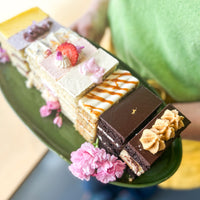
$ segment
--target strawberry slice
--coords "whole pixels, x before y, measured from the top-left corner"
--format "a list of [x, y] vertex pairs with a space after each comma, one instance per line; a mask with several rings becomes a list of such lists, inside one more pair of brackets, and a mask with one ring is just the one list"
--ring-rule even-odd
[[63, 43], [57, 47], [56, 51], [58, 51], [62, 52], [63, 55], [67, 56], [67, 57], [70, 61], [72, 66], [76, 65], [76, 64], [78, 60], [79, 55], [77, 49], [72, 43], [65, 42]]

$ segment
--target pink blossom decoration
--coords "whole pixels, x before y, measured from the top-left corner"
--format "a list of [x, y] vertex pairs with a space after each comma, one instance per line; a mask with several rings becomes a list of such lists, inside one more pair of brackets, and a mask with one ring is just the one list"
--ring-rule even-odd
[[103, 76], [105, 71], [104, 68], [100, 68], [98, 72], [97, 70], [96, 74], [95, 72], [92, 77], [91, 77], [94, 83], [99, 84], [103, 81]]
[[62, 117], [58, 115], [54, 118], [53, 123], [55, 124], [60, 128], [62, 125]]
[[76, 46], [76, 48], [79, 54], [81, 53], [81, 52], [84, 47], [85, 46]]
[[95, 170], [98, 165], [97, 166], [98, 157], [97, 152], [95, 148], [92, 144], [88, 143], [83, 143], [79, 149], [78, 150], [71, 153], [71, 159], [72, 163], [69, 167], [69, 169], [72, 173], [75, 176], [81, 179], [82, 180], [89, 180], [91, 175], [95, 174]]
[[7, 53], [4, 49], [0, 47], [0, 63], [6, 64], [5, 63], [10, 61], [9, 57]]
[[45, 105], [40, 108], [40, 113], [41, 117], [46, 117], [50, 115], [52, 111], [49, 109], [47, 105]]
[[59, 60], [63, 60], [62, 52], [61, 51], [57, 51], [56, 55], [56, 59]]
[[47, 107], [51, 110], [55, 110], [60, 109], [60, 105], [59, 101], [47, 101]]
[[100, 181], [103, 183], [107, 183], [111, 181], [115, 181], [116, 179], [121, 177], [125, 168], [125, 164], [121, 160], [117, 160], [117, 157], [114, 156], [106, 153], [107, 152], [103, 149], [95, 148], [92, 144], [85, 142], [78, 150], [71, 153], [71, 159], [72, 163], [69, 167], [69, 169], [72, 173], [75, 176], [82, 180], [90, 180], [90, 176], [94, 176]]
[[105, 72], [104, 68], [100, 67], [95, 63], [95, 60], [92, 56], [92, 58], [88, 60], [88, 61], [83, 64], [79, 66], [79, 70], [81, 74], [85, 75], [92, 74], [91, 78], [93, 81], [93, 82], [98, 84], [102, 82], [104, 73]]
[[95, 174], [96, 179], [103, 183], [108, 183], [116, 180], [116, 178], [120, 178], [123, 174], [123, 172], [125, 168], [125, 164], [121, 161], [117, 159], [118, 158], [113, 155], [111, 155], [107, 154], [107, 158], [97, 170], [96, 175]]
[[62, 117], [59, 115], [61, 111], [61, 109], [59, 101], [48, 101], [47, 100], [46, 105], [42, 106], [40, 109], [40, 113], [41, 117], [45, 117], [49, 116], [52, 112], [53, 110], [57, 110], [56, 116], [53, 121], [53, 123], [57, 125], [60, 128], [62, 125], [63, 124]]

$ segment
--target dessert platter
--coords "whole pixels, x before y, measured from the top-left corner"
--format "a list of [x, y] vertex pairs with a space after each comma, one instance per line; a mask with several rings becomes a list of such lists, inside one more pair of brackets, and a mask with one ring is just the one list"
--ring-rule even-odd
[[[89, 180], [89, 176], [94, 176], [103, 183], [109, 183], [126, 187], [144, 187], [158, 184], [171, 176], [178, 168], [181, 162], [182, 152], [180, 133], [189, 125], [190, 121], [172, 105], [165, 105], [156, 92], [136, 73], [124, 63], [100, 47], [92, 43], [71, 30], [60, 25], [40, 9], [35, 7], [20, 14], [0, 24], [0, 42], [2, 47], [0, 54], [3, 61], [0, 65], [0, 82], [1, 90], [8, 102], [29, 129], [44, 142], [47, 146], [58, 154], [65, 160], [72, 163], [69, 169], [74, 175], [83, 180]], [[82, 168], [90, 168], [88, 173], [83, 172], [75, 161], [77, 155], [83, 156], [83, 152], [90, 153], [93, 151], [95, 155], [90, 155], [89, 162], [82, 163]], [[104, 172], [106, 163], [112, 164], [113, 176], [107, 173], [111, 168]], [[9, 58], [11, 62], [6, 62]]]

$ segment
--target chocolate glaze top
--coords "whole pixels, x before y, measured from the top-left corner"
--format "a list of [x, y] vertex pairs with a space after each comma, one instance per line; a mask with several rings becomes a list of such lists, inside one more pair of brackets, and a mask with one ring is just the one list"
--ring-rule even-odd
[[100, 116], [100, 121], [104, 123], [104, 127], [108, 126], [115, 134], [116, 138], [112, 138], [117, 141], [117, 137], [119, 137], [123, 138], [123, 143], [130, 139], [134, 133], [134, 132], [138, 127], [143, 126], [145, 122], [148, 118], [150, 116], [159, 108], [162, 103], [162, 100], [160, 99], [154, 94], [151, 91], [144, 87], [140, 87], [132, 92], [118, 103], [114, 105]]
[[[144, 129], [150, 129], [155, 123], [156, 119], [160, 118], [162, 116], [166, 109], [172, 110], [175, 109], [177, 110], [173, 105], [169, 104], [166, 107], [150, 121], [142, 130], [140, 130], [138, 134], [130, 140], [130, 141], [125, 147], [125, 149], [130, 155], [133, 154], [137, 153], [140, 158], [141, 161], [147, 166], [151, 166], [162, 154], [165, 150], [159, 151], [155, 154], [150, 153], [148, 150], [144, 150], [140, 141], [139, 141], [143, 133]], [[175, 132], [175, 137], [172, 139], [168, 140], [165, 144], [166, 144], [166, 148], [169, 147], [176, 137], [178, 137], [183, 130], [190, 124], [190, 121], [179, 111], [179, 115], [180, 115], [184, 117], [183, 121], [184, 125], [185, 126]]]

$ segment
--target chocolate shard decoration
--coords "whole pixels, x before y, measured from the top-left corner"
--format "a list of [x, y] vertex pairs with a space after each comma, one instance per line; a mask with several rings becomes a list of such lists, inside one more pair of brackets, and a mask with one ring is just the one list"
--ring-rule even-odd
[[[169, 104], [159, 113], [141, 130], [133, 137], [123, 149], [120, 154], [121, 159], [124, 160], [137, 176], [141, 175], [143, 173], [148, 170], [151, 166], [163, 153], [172, 143], [175, 139], [175, 138], [179, 137], [181, 132], [190, 124], [190, 121], [179, 111], [173, 106], [173, 105]], [[158, 141], [163, 140], [165, 145], [165, 149], [159, 150], [155, 153], [153, 153], [150, 151], [143, 148], [142, 140], [141, 139], [143, 135], [145, 130], [150, 130], [156, 132], [156, 128], [160, 129], [162, 131], [156, 133], [160, 139], [161, 140]], [[175, 134], [170, 138], [163, 137], [163, 136], [167, 131], [167, 129], [162, 129], [162, 130], [158, 127], [154, 126], [159, 123], [157, 120], [163, 119], [161, 120], [168, 120], [168, 115], [167, 117], [163, 117], [166, 110], [169, 111], [173, 111], [177, 112], [180, 119], [179, 127], [175, 128]], [[175, 121], [171, 120], [172, 121], [168, 123], [170, 128], [174, 128], [175, 124]], [[150, 138], [149, 137], [149, 141], [155, 140]], [[148, 145], [153, 147], [153, 145], [150, 144]], [[155, 147], [157, 148], [157, 145], [154, 146]]]
[[142, 86], [130, 93], [127, 97], [123, 99], [118, 103], [114, 105], [100, 116], [97, 129], [97, 135], [99, 139], [100, 145], [105, 146], [105, 144], [112, 144], [113, 152], [119, 153], [121, 149], [140, 129], [144, 127], [147, 122], [157, 113], [157, 111], [162, 104], [162, 100], [157, 97], [156, 95], [146, 88]]

